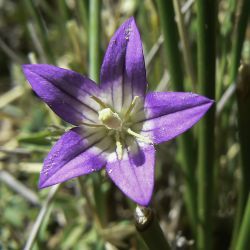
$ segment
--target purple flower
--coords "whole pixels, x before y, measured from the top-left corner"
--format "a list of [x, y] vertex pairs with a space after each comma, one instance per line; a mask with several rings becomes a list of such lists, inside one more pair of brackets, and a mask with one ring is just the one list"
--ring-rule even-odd
[[141, 205], [148, 205], [151, 199], [154, 183], [155, 151], [154, 145], [170, 140], [192, 127], [209, 109], [213, 102], [205, 97], [190, 93], [162, 92], [154, 92], [146, 94], [147, 84], [143, 52], [140, 36], [134, 18], [130, 18], [118, 29], [110, 42], [101, 68], [100, 85], [96, 85], [93, 81], [75, 72], [49, 65], [42, 64], [24, 65], [23, 70], [27, 79], [38, 96], [59, 116], [66, 121], [76, 126], [64, 134], [54, 146], [46, 158], [40, 176], [39, 188], [44, 188], [70, 179], [78, 176], [91, 173], [105, 167], [108, 175], [121, 191], [137, 203]]

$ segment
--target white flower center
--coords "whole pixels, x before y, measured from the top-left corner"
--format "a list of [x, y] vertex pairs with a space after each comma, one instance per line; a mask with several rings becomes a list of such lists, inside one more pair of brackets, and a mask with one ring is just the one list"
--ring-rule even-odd
[[104, 108], [98, 112], [99, 116], [99, 120], [109, 129], [120, 130], [121, 132], [122, 128], [122, 121], [118, 114], [114, 112], [109, 108]]
[[108, 105], [98, 98], [94, 96], [92, 96], [92, 100], [93, 99], [99, 104], [101, 108], [98, 112], [98, 118], [102, 125], [99, 125], [83, 123], [85, 125], [91, 126], [94, 127], [105, 126], [107, 129], [109, 133], [107, 134], [113, 136], [116, 144], [116, 151], [119, 159], [122, 159], [124, 144], [126, 135], [128, 134], [132, 136], [138, 140], [142, 141], [146, 143], [152, 144], [152, 142], [149, 138], [145, 137], [140, 134], [133, 131], [130, 127], [131, 123], [130, 119], [132, 111], [133, 111], [135, 106], [139, 99], [139, 97], [135, 96], [129, 107], [125, 113], [124, 115], [120, 115], [113, 110], [113, 108]]

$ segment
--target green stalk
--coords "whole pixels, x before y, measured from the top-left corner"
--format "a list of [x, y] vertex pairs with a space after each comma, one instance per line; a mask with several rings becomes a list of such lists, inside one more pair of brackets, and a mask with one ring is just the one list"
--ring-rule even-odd
[[[212, 249], [212, 220], [213, 198], [213, 184], [214, 162], [214, 136], [215, 108], [213, 107], [200, 122], [199, 127], [198, 150], [199, 148], [198, 157], [198, 188], [197, 186], [198, 194], [198, 209], [197, 238], [197, 248], [200, 250], [207, 250]], [[215, 36], [216, 14], [216, 0], [197, 0], [197, 11], [198, 31], [197, 35], [198, 51], [198, 81], [201, 94], [209, 98], [214, 99], [215, 97]]]
[[[184, 91], [184, 87], [183, 82], [184, 82], [183, 73], [181, 66], [182, 64], [178, 47], [178, 34], [176, 24], [174, 18], [174, 11], [173, 6], [171, 1], [157, 0], [158, 9], [163, 33], [164, 39], [164, 43], [166, 54], [166, 58], [169, 71], [173, 85], [175, 91]], [[181, 166], [184, 173], [185, 181], [185, 186], [184, 197], [189, 218], [193, 233], [195, 233], [196, 217], [196, 181], [194, 176], [196, 159], [194, 157], [195, 155], [191, 146], [189, 145], [194, 145], [192, 136], [191, 132], [187, 132], [181, 136], [177, 138], [180, 149], [182, 157], [182, 161]]]
[[245, 210], [244, 215], [240, 229], [238, 238], [237, 243], [235, 249], [236, 250], [245, 250], [249, 249], [250, 243], [250, 236], [249, 238], [250, 232], [250, 195], [248, 195], [248, 199]]
[[[100, 29], [101, 7], [101, 0], [91, 0], [89, 3], [89, 77], [93, 80], [97, 82], [99, 81], [100, 65], [100, 35], [101, 31]], [[106, 211], [105, 194], [102, 189], [101, 184], [101, 179], [100, 175], [96, 174], [95, 175], [91, 175], [93, 186], [94, 197], [95, 203], [95, 208], [101, 223], [104, 226], [106, 222]]]
[[[221, 38], [220, 43], [222, 44], [221, 48], [222, 54], [219, 63], [217, 72], [217, 76], [216, 93], [216, 100], [218, 100], [222, 97], [224, 88], [223, 90], [224, 77], [226, 73], [227, 63], [227, 49], [229, 41], [228, 37], [224, 38]], [[219, 41], [218, 42], [219, 44]]]
[[89, 4], [89, 75], [91, 79], [97, 82], [99, 81], [100, 61], [100, 32], [101, 34], [100, 25], [100, 18], [101, 0], [91, 0]]
[[[242, 50], [244, 40], [247, 27], [248, 18], [250, 6], [250, 1], [246, 0], [240, 0], [237, 4], [234, 31], [232, 41], [233, 41], [231, 58], [232, 64], [231, 62], [230, 75], [230, 83], [235, 82], [237, 76]], [[242, 151], [242, 160], [241, 169], [242, 181], [239, 188], [239, 199], [237, 208], [236, 212], [234, 228], [233, 229], [233, 233], [231, 245], [231, 249], [234, 249], [241, 221], [243, 215], [244, 207], [247, 197], [246, 191], [247, 189], [246, 184], [248, 180], [248, 175], [244, 175], [247, 169], [246, 166], [248, 160], [246, 159], [247, 153]], [[241, 99], [244, 94], [239, 86], [243, 85], [243, 89], [247, 89], [246, 83], [237, 86], [237, 97], [239, 112], [239, 128], [241, 140], [241, 149], [246, 147], [243, 136], [248, 131], [244, 128], [248, 115], [244, 118], [243, 116], [246, 111], [243, 103], [245, 98]], [[248, 102], [247, 100], [244, 101]]]
[[187, 33], [182, 12], [181, 11], [181, 7], [180, 0], [172, 0], [173, 2], [177, 25], [179, 33], [183, 48], [183, 53], [185, 68], [188, 75], [188, 79], [190, 80], [192, 85], [192, 89], [195, 90], [196, 80], [191, 53], [191, 51]]
[[88, 0], [81, 0], [77, 1], [77, 2], [80, 15], [80, 17], [83, 27], [85, 27], [86, 31], [86, 33], [88, 33], [89, 27], [89, 17], [88, 12], [89, 8], [88, 4]]
[[150, 208], [143, 207], [137, 206], [135, 210], [135, 224], [137, 231], [141, 237], [148, 248], [149, 250], [153, 250], [157, 249], [162, 250], [169, 250], [171, 249], [158, 222], [154, 213]]
[[230, 74], [230, 83], [234, 82], [236, 79], [237, 74], [240, 62], [241, 55], [242, 49], [243, 44], [246, 32], [250, 7], [250, 1], [248, 0], [239, 0], [237, 4], [235, 23], [234, 31], [232, 40], [232, 42], [233, 40], [231, 61], [232, 61], [231, 65]]
[[178, 33], [176, 25], [175, 20], [173, 5], [171, 1], [157, 0], [158, 10], [161, 24], [164, 38], [164, 43], [166, 54], [167, 65], [171, 76], [171, 81], [173, 84], [176, 91], [182, 91], [184, 90], [183, 81], [183, 73], [181, 65], [182, 65], [180, 54], [178, 47], [179, 40], [178, 37]]
[[241, 150], [241, 179], [239, 183], [239, 197], [238, 206], [236, 212], [234, 228], [232, 240], [231, 249], [236, 249], [234, 248], [240, 227], [240, 225], [243, 223], [242, 218], [247, 201], [250, 190], [250, 156], [249, 152], [250, 144], [250, 129], [249, 131], [250, 123], [250, 118], [249, 114], [250, 104], [249, 85], [250, 81], [250, 65], [242, 65], [240, 68], [236, 91], [238, 108], [238, 119], [239, 135]]

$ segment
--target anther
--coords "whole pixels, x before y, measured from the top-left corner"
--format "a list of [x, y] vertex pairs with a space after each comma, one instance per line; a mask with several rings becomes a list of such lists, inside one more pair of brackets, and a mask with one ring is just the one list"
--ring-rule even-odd
[[82, 122], [81, 124], [86, 126], [93, 127], [104, 127], [104, 125], [102, 124], [94, 124]]
[[118, 157], [119, 160], [122, 160], [123, 150], [122, 144], [121, 142], [120, 133], [117, 131], [115, 135], [116, 143], [116, 150]]
[[100, 107], [104, 108], [108, 108], [108, 105], [106, 104], [100, 99], [94, 96], [91, 96], [91, 98], [97, 102], [100, 106]]

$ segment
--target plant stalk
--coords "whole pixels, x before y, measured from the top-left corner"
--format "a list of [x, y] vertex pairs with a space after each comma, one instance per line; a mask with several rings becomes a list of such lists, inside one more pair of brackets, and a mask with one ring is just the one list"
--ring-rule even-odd
[[239, 183], [239, 192], [238, 190], [239, 198], [236, 213], [232, 241], [231, 245], [231, 249], [235, 249], [236, 240], [240, 229], [240, 225], [245, 222], [242, 219], [244, 211], [247, 201], [250, 190], [250, 156], [249, 152], [250, 142], [250, 129], [249, 131], [250, 123], [250, 118], [249, 114], [250, 104], [249, 85], [250, 81], [250, 65], [244, 65], [244, 64], [240, 66], [238, 78], [236, 92], [238, 108], [238, 118], [239, 136], [241, 151], [241, 179]]
[[[197, 248], [200, 250], [208, 250], [212, 249], [212, 221], [213, 199], [213, 191], [214, 185], [213, 181], [214, 171], [214, 139], [215, 107], [212, 107], [199, 123], [198, 151], [198, 185], [197, 189], [198, 205], [197, 240]], [[216, 8], [216, 0], [196, 0], [197, 8], [197, 15], [198, 29], [197, 33], [198, 53], [198, 81], [200, 92], [203, 95], [211, 99], [215, 99], [215, 67], [216, 63], [215, 58], [215, 44]]]
[[93, 0], [89, 2], [89, 75], [91, 79], [97, 82], [99, 82], [100, 65], [100, 32], [101, 34], [100, 25], [100, 20], [101, 14], [100, 16], [101, 5], [101, 1], [99, 0]]
[[135, 218], [135, 224], [137, 231], [149, 249], [149, 250], [153, 250], [157, 249], [162, 250], [169, 250], [171, 249], [158, 222], [154, 213], [152, 209], [144, 207], [138, 206], [137, 206], [135, 210], [134, 216]]
[[249, 248], [250, 244], [250, 236], [249, 238], [250, 232], [250, 195], [248, 195], [248, 199], [245, 210], [242, 222], [239, 233], [238, 239], [236, 245], [235, 250], [246, 250]]
[[238, 69], [240, 65], [240, 61], [242, 50], [244, 40], [246, 32], [250, 7], [250, 1], [248, 0], [239, 0], [237, 3], [236, 13], [234, 31], [232, 41], [233, 41], [232, 50], [231, 60], [230, 77], [230, 83], [233, 83], [236, 79], [238, 71]]
[[183, 48], [183, 54], [185, 66], [185, 68], [192, 85], [192, 89], [195, 90], [196, 80], [191, 53], [191, 51], [187, 33], [186, 28], [184, 22], [183, 13], [182, 15], [181, 9], [180, 0], [173, 0], [173, 4], [175, 12], [177, 25], [181, 41]]
[[[232, 41], [233, 41], [231, 58], [230, 79], [230, 83], [234, 83], [236, 80], [240, 63], [240, 59], [241, 57], [243, 44], [246, 32], [249, 13], [250, 5], [250, 1], [246, 0], [239, 0], [237, 3], [236, 10], [235, 23]], [[245, 164], [247, 164], [244, 159], [248, 156], [243, 150], [241, 156], [242, 158], [241, 167], [242, 183], [240, 183], [239, 192], [239, 199], [236, 211], [235, 221], [234, 225], [231, 245], [231, 249], [235, 249], [234, 248], [239, 230], [240, 225], [243, 214], [244, 209], [244, 205], [246, 202], [247, 197], [246, 190], [246, 186], [248, 175], [245, 175], [246, 168]], [[239, 84], [237, 84], [237, 98], [239, 113], [238, 119], [239, 123], [239, 128], [240, 134], [241, 148], [245, 148], [243, 140], [244, 134], [247, 131], [244, 128], [245, 124], [240, 124], [246, 122], [242, 115], [243, 115], [245, 109], [241, 102], [245, 101], [240, 97], [244, 93], [241, 93], [241, 88]], [[244, 90], [247, 86], [241, 84]]]
[[[164, 43], [166, 55], [167, 64], [174, 90], [177, 91], [184, 91], [184, 87], [183, 83], [184, 81], [183, 72], [181, 67], [182, 63], [178, 46], [179, 41], [177, 27], [174, 18], [174, 10], [172, 2], [163, 0], [157, 0], [157, 4], [162, 28], [164, 39]], [[194, 174], [196, 161], [195, 154], [191, 146], [189, 145], [194, 145], [193, 137], [191, 132], [187, 132], [181, 136], [177, 139], [180, 149], [182, 157], [181, 165], [184, 176], [185, 188], [184, 193], [184, 197], [186, 205], [188, 215], [193, 232], [195, 235], [196, 215], [196, 182]]]

